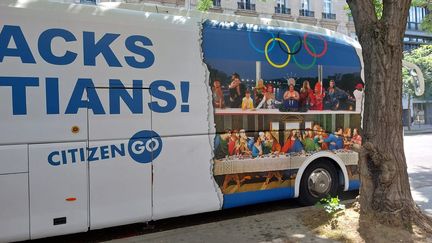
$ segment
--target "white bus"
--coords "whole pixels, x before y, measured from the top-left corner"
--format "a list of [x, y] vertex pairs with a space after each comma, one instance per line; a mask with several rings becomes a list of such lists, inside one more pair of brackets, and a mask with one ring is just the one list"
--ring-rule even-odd
[[216, 210], [286, 198], [299, 198], [304, 204], [310, 204], [329, 194], [359, 188], [359, 177], [357, 167], [358, 154], [352, 149], [361, 144], [360, 130], [363, 98], [362, 62], [360, 45], [351, 38], [326, 29], [283, 21], [181, 11], [176, 15], [154, 13], [141, 5], [111, 4], [96, 6], [54, 3], [46, 1], [5, 0], [0, 3], [0, 241], [14, 241], [46, 237]]

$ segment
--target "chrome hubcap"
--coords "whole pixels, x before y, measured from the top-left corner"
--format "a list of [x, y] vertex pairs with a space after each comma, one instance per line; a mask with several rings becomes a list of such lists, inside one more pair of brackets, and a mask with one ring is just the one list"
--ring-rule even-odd
[[332, 179], [330, 174], [327, 170], [320, 168], [316, 168], [310, 175], [308, 179], [308, 188], [310, 193], [315, 197], [321, 197], [329, 193], [331, 188], [332, 183]]

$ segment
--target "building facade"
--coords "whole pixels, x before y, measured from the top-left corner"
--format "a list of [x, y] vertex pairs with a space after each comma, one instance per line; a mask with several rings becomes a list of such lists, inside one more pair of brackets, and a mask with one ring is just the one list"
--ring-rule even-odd
[[[355, 38], [355, 33], [354, 24], [346, 8], [346, 2], [342, 0], [265, 0], [213, 0], [213, 7], [208, 11], [230, 14], [256, 17], [271, 18], [308, 24], [322, 27], [348, 35]], [[123, 2], [135, 4], [143, 3], [148, 4], [156, 4], [169, 7], [196, 9], [199, 0], [109, 0], [64, 0], [61, 2], [84, 3], [113, 2]]]
[[[345, 0], [212, 0], [213, 6], [209, 11], [230, 14], [269, 18], [291, 21], [318, 26], [342, 33], [352, 37], [356, 38], [354, 25], [352, 17], [348, 14], [347, 5]], [[409, 50], [413, 49], [423, 44], [432, 44], [432, 34], [422, 31], [421, 24], [425, 16], [429, 13], [427, 9], [422, 7], [411, 7], [409, 13], [404, 40], [404, 49]], [[172, 7], [195, 9], [199, 0], [63, 0], [63, 2], [88, 3], [109, 2], [143, 3], [154, 4]]]
[[410, 51], [408, 50], [414, 49], [424, 44], [432, 44], [432, 33], [428, 33], [423, 31], [421, 27], [421, 24], [426, 15], [430, 13], [426, 8], [422, 7], [411, 7], [409, 13], [404, 40], [404, 49]]

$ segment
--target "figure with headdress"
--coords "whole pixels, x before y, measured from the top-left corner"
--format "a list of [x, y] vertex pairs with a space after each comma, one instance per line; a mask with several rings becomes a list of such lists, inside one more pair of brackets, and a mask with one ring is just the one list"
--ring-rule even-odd
[[315, 85], [314, 90], [314, 95], [313, 93], [311, 104], [312, 102], [311, 109], [312, 110], [323, 110], [323, 102], [325, 95], [325, 91], [322, 85], [322, 82], [318, 81]]
[[299, 105], [299, 101], [300, 97], [298, 92], [294, 90], [294, 85], [290, 84], [288, 90], [284, 93], [283, 98], [283, 102], [280, 108], [281, 111], [298, 111]]

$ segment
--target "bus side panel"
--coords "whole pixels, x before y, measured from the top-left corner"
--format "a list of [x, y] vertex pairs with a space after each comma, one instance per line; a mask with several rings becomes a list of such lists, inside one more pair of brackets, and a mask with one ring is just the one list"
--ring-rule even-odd
[[0, 242], [8, 241], [25, 240], [29, 238], [29, 209], [28, 186], [28, 149], [27, 145], [13, 145], [11, 146], [0, 146], [0, 157], [2, 160], [0, 163]]
[[29, 239], [29, 216], [28, 193], [28, 173], [21, 173], [19, 174], [0, 175], [0, 242], [23, 240]]
[[[95, 114], [90, 110], [88, 111], [89, 151], [90, 204], [90, 228], [95, 229], [152, 220], [152, 177], [151, 152], [144, 150], [145, 146], [141, 145], [142, 140], [147, 141], [148, 137], [139, 135], [151, 131], [151, 111], [147, 110], [138, 114], [133, 114], [122, 100], [119, 104], [120, 114], [109, 115]], [[121, 87], [111, 88], [95, 88], [98, 94], [102, 104], [110, 104], [110, 97], [117, 92], [125, 94], [126, 92], [134, 98], [143, 96], [137, 102], [141, 104], [151, 102], [148, 89], [126, 85], [127, 89]], [[134, 160], [147, 152], [150, 160], [145, 162]], [[137, 134], [136, 145], [132, 146], [132, 137], [136, 138], [134, 134]]]
[[[99, 161], [89, 162], [90, 188], [90, 228], [95, 229], [147, 221], [151, 221], [152, 209], [152, 167], [151, 163], [138, 163], [128, 156], [121, 156], [112, 149], [111, 145], [115, 145], [119, 148], [118, 144], [128, 144], [129, 140], [116, 140], [114, 141], [90, 142], [90, 148], [107, 148], [109, 159]], [[101, 158], [101, 154], [94, 156]]]
[[[86, 142], [78, 142], [76, 143], [39, 144], [29, 145], [29, 158], [30, 210], [30, 230], [32, 239], [64, 234], [87, 231], [88, 227], [88, 184], [86, 154], [79, 151], [85, 151], [86, 146]], [[72, 157], [72, 149], [77, 149]]]
[[163, 149], [166, 153], [161, 153], [158, 158], [153, 161], [154, 171], [154, 188], [153, 219], [158, 219], [178, 216], [217, 210], [221, 209], [221, 198], [219, 198], [220, 192], [218, 187], [213, 180], [211, 149], [209, 135], [196, 135], [194, 136], [163, 137]]

